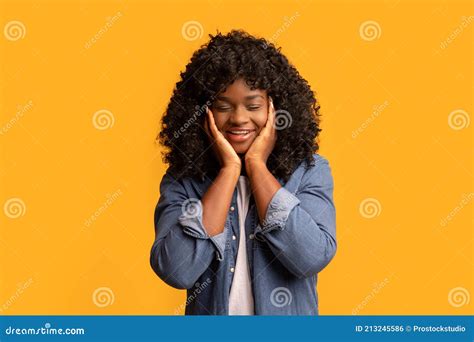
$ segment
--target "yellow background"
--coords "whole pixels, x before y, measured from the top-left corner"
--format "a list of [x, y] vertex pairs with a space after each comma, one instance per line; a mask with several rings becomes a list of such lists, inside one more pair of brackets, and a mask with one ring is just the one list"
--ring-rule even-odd
[[[335, 258], [319, 276], [320, 314], [473, 314], [473, 137], [472, 123], [473, 33], [473, 3], [468, 1], [239, 1], [207, 0], [199, 1], [0, 1], [1, 100], [0, 285], [0, 314], [182, 314], [185, 292], [170, 288], [155, 275], [149, 265], [149, 252], [154, 239], [153, 212], [159, 196], [159, 185], [166, 166], [161, 162], [160, 147], [154, 143], [161, 117], [178, 77], [195, 49], [208, 40], [207, 34], [239, 28], [275, 41], [317, 92], [323, 116], [320, 153], [329, 160], [335, 181], [338, 250]], [[114, 117], [114, 125], [101, 131], [93, 125], [93, 114], [106, 108]], [[24, 36], [17, 40], [6, 39], [5, 26], [14, 19], [24, 24]], [[359, 30], [368, 20], [378, 23], [375, 38]], [[183, 24], [197, 20], [203, 29], [197, 32], [182, 33]], [[23, 202], [19, 218], [6, 204], [13, 197]], [[376, 216], [362, 208], [360, 204], [369, 199], [377, 199]], [[93, 298], [95, 290], [106, 287], [105, 302]], [[85, 224], [97, 212], [96, 220]], [[451, 112], [459, 118], [448, 120]]]

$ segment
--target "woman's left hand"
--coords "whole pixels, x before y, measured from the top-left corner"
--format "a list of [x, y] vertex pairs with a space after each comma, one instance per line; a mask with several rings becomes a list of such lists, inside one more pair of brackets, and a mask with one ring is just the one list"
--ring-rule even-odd
[[277, 133], [275, 127], [275, 111], [272, 99], [269, 97], [268, 115], [266, 124], [262, 129], [259, 134], [255, 139], [245, 155], [245, 160], [246, 168], [253, 163], [262, 163], [266, 165], [267, 160], [275, 145], [277, 137]]

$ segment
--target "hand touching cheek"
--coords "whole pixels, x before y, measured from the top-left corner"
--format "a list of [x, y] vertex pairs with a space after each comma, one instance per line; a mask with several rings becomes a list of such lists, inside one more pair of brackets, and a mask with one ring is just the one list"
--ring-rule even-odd
[[267, 160], [275, 145], [277, 137], [277, 133], [275, 127], [275, 111], [272, 99], [269, 97], [268, 115], [267, 120], [265, 126], [261, 130], [259, 134], [255, 139], [245, 155], [245, 160], [246, 164], [257, 163], [261, 163], [266, 164]]

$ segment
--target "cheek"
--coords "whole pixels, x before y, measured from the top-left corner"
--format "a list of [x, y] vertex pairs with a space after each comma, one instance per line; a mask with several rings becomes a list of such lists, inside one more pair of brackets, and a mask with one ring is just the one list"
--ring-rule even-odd
[[257, 117], [256, 117], [254, 121], [258, 128], [258, 131], [260, 131], [265, 125], [267, 121], [268, 115], [267, 111], [262, 113]]
[[223, 128], [226, 122], [226, 120], [223, 116], [219, 115], [215, 115], [214, 118], [215, 123], [218, 130], [222, 131]]

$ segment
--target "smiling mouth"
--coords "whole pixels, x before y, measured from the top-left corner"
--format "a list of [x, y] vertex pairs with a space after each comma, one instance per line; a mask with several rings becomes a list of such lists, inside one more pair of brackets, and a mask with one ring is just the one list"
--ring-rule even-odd
[[227, 133], [235, 135], [245, 135], [254, 131], [255, 130], [230, 130], [228, 131], [227, 132]]
[[230, 141], [235, 142], [243, 142], [247, 140], [255, 131], [256, 130], [240, 130], [235, 129], [227, 131], [226, 130], [226, 135]]

